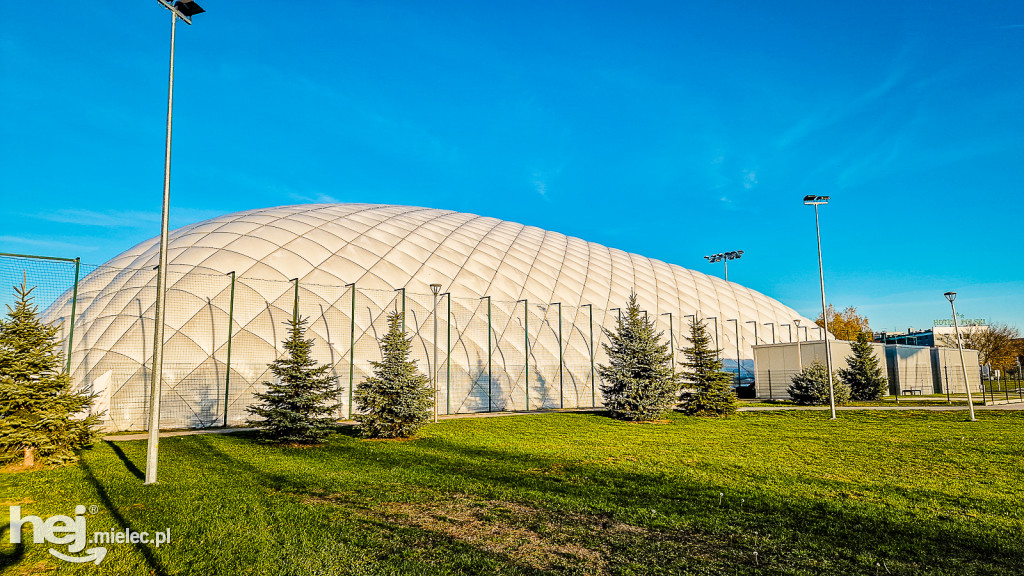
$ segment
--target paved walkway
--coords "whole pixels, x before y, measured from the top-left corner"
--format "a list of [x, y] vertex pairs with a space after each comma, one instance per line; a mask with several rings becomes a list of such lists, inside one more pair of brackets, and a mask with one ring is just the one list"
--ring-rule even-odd
[[[565, 412], [596, 412], [602, 409], [587, 408], [583, 409], [549, 410], [525, 412], [500, 412], [439, 415], [439, 420], [517, 416]], [[836, 411], [856, 411], [860, 410], [897, 411], [919, 410], [928, 411], [966, 411], [968, 406], [879, 406], [861, 407], [839, 406]], [[159, 438], [207, 434], [224, 434], [257, 430], [250, 427], [234, 427], [232, 428], [213, 428], [167, 431], [159, 433]], [[795, 411], [820, 411], [829, 410], [829, 406], [807, 406], [771, 405], [769, 406], [750, 406], [737, 408], [741, 412], [778, 411], [782, 410]], [[114, 434], [103, 437], [107, 441], [119, 441], [142, 440], [149, 438], [147, 432], [140, 433]], [[982, 406], [975, 405], [975, 411], [994, 410], [1024, 410], [1024, 403]], [[352, 420], [338, 423], [342, 426], [350, 426], [356, 424]]]
[[[852, 406], [837, 406], [835, 410], [840, 411], [874, 410], [881, 411], [906, 411], [910, 410], [923, 411], [967, 411], [969, 407], [965, 405], [959, 406], [954, 405], [936, 406], [902, 406], [868, 406], [864, 407]], [[773, 406], [742, 407], [737, 410], [743, 412], [790, 410], [818, 411], [829, 410], [830, 406], [803, 406], [775, 405]], [[1024, 404], [1016, 403], [984, 406], [975, 404], [975, 411], [990, 410], [1024, 410]]]

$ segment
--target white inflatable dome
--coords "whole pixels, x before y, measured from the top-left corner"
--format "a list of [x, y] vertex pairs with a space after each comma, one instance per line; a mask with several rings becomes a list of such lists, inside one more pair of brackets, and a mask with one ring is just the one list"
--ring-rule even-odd
[[[786, 338], [780, 325], [798, 320], [813, 328], [813, 322], [779, 302], [739, 285], [674, 265], [534, 227], [471, 214], [419, 207], [363, 204], [324, 204], [276, 207], [229, 214], [175, 230], [170, 234], [165, 375], [161, 409], [163, 427], [191, 427], [243, 423], [253, 394], [269, 376], [265, 365], [280, 355], [287, 321], [295, 311], [297, 278], [299, 315], [307, 319], [317, 359], [330, 364], [338, 380], [341, 418], [350, 416], [350, 383], [357, 385], [380, 356], [376, 340], [384, 331], [387, 311], [406, 309], [406, 324], [421, 371], [434, 373], [431, 283], [442, 285], [438, 306], [438, 402], [441, 413], [592, 406], [601, 402], [600, 383], [593, 380], [591, 349], [595, 363], [604, 361], [602, 329], [614, 327], [617, 310], [635, 289], [641, 306], [681, 348], [688, 314], [708, 318], [728, 367], [749, 365], [756, 321], [761, 344], [772, 322], [782, 341]], [[154, 294], [159, 241], [155, 238], [135, 246], [87, 275], [80, 284], [71, 354], [75, 382], [100, 394], [98, 409], [107, 410], [107, 429], [144, 429], [152, 354]], [[50, 320], [68, 319], [71, 295], [65, 295], [47, 311]]]

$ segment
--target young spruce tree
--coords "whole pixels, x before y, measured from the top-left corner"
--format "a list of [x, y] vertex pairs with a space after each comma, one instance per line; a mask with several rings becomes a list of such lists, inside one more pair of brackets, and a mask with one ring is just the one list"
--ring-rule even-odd
[[879, 363], [879, 359], [874, 354], [868, 336], [868, 332], [863, 331], [858, 333], [856, 342], [852, 346], [853, 356], [847, 358], [848, 367], [838, 370], [839, 377], [849, 389], [853, 400], [871, 401], [880, 399], [888, 387], [888, 381]]
[[278, 443], [316, 444], [322, 441], [338, 427], [334, 415], [338, 407], [336, 403], [335, 377], [328, 374], [331, 366], [319, 365], [310, 355], [313, 344], [312, 339], [305, 339], [306, 318], [294, 318], [286, 322], [290, 330], [289, 337], [283, 343], [286, 355], [268, 364], [275, 378], [270, 382], [263, 382], [267, 387], [266, 392], [254, 394], [259, 403], [246, 408], [248, 413], [261, 419], [249, 421], [249, 425], [259, 428], [262, 436], [265, 440]]
[[70, 376], [64, 369], [64, 355], [58, 348], [56, 335], [59, 328], [43, 323], [38, 317], [38, 309], [32, 302], [31, 289], [23, 282], [15, 291], [17, 301], [13, 307], [8, 305], [7, 319], [0, 320], [0, 462], [10, 462], [22, 457], [24, 466], [32, 466], [37, 458], [47, 465], [57, 465], [76, 461], [75, 450], [91, 445], [95, 437], [94, 428], [99, 421], [99, 415], [83, 415], [96, 395], [72, 391]]
[[672, 358], [668, 343], [661, 341], [663, 332], [655, 332], [655, 322], [644, 316], [638, 306], [636, 293], [631, 293], [623, 315], [617, 320], [616, 331], [604, 330], [610, 344], [602, 344], [609, 358], [609, 365], [600, 365], [598, 370], [603, 383], [601, 387], [605, 406], [613, 417], [626, 420], [642, 421], [656, 419], [675, 406], [678, 387], [677, 380], [673, 375]]
[[411, 341], [402, 329], [402, 314], [396, 311], [388, 315], [388, 331], [380, 341], [383, 360], [371, 362], [375, 373], [358, 384], [355, 393], [355, 399], [360, 413], [356, 416], [361, 434], [366, 437], [379, 438], [404, 438], [412, 436], [431, 419], [434, 402], [434, 394], [429, 378], [417, 370], [416, 361], [409, 359]]
[[[825, 405], [829, 404], [828, 370], [825, 364], [817, 360], [792, 377], [790, 386], [787, 391], [794, 402], [799, 405]], [[842, 380], [834, 377], [833, 383], [834, 399], [837, 406], [848, 403], [850, 399], [850, 390]]]
[[682, 412], [690, 415], [707, 416], [727, 416], [736, 413], [737, 397], [732, 385], [733, 375], [723, 370], [723, 364], [718, 355], [719, 351], [712, 348], [712, 341], [706, 329], [706, 323], [695, 318], [690, 322], [690, 336], [691, 346], [683, 349], [685, 360], [679, 363], [685, 368], [681, 374], [681, 380], [684, 387], [690, 389], [683, 392], [680, 399]]

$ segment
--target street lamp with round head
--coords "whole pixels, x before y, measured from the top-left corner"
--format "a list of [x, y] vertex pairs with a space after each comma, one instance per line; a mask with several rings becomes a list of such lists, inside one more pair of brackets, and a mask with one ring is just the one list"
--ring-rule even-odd
[[970, 414], [970, 421], [976, 421], [973, 404], [973, 400], [968, 379], [968, 375], [959, 328], [958, 320], [954, 302], [957, 293], [952, 291], [948, 291], [943, 294], [951, 305], [952, 314], [956, 339], [961, 361], [965, 386], [968, 398], [968, 402]]

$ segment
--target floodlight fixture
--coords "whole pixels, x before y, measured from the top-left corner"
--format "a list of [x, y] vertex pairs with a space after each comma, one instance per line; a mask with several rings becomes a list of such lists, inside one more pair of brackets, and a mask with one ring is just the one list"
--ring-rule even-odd
[[158, 2], [173, 13], [175, 20], [180, 19], [191, 26], [191, 17], [206, 11], [201, 6], [193, 0], [176, 0], [173, 3], [167, 0], [158, 0]]
[[738, 250], [703, 256], [705, 259], [709, 261], [709, 263], [715, 263], [722, 262], [724, 266], [724, 279], [728, 282], [728, 260], [735, 260], [741, 258], [744, 252], [743, 250]]

